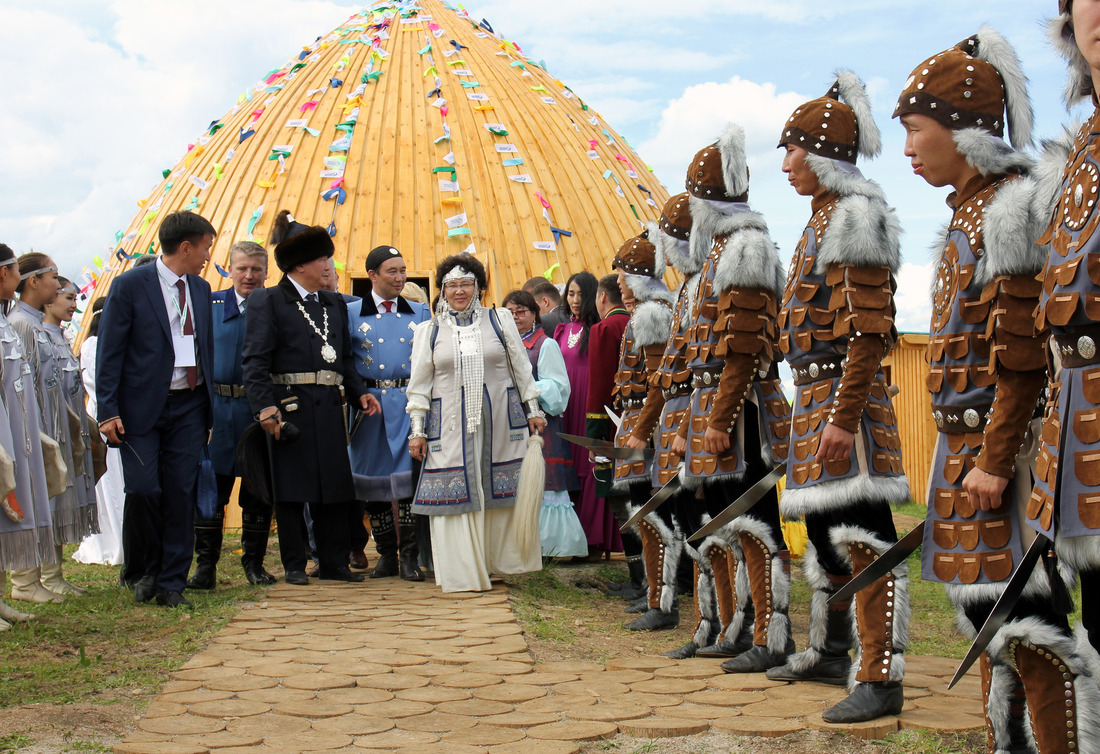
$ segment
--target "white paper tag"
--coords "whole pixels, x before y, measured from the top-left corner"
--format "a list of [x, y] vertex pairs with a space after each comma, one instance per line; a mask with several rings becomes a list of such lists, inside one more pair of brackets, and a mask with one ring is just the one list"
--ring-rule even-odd
[[497, 153], [517, 153], [518, 151], [517, 147], [514, 144], [509, 143], [505, 144], [496, 144], [495, 146]]
[[476, 101], [488, 101], [490, 97], [486, 94], [482, 93], [468, 93], [467, 95], [469, 100]]
[[540, 98], [542, 102], [552, 105], [556, 104], [556, 100], [552, 97], [544, 96]]
[[455, 228], [463, 226], [468, 222], [467, 213], [462, 213], [445, 219], [445, 222], [448, 228]]
[[460, 189], [457, 181], [441, 180], [438, 181], [439, 189], [442, 192], [458, 192]]
[[308, 123], [308, 119], [303, 118], [301, 119], [291, 119], [286, 122], [284, 127], [292, 128], [296, 128], [305, 127]]
[[550, 241], [540, 241], [533, 243], [533, 247], [538, 250], [547, 251], [552, 251], [556, 250], [556, 246], [554, 242]]
[[526, 174], [522, 174], [518, 175], [513, 175], [509, 176], [509, 179], [515, 182], [524, 183], [533, 183], [533, 182], [530, 176]]
[[182, 368], [196, 366], [195, 341], [195, 335], [173, 335], [174, 359], [174, 366]]
[[344, 169], [342, 168], [340, 169], [327, 169], [320, 172], [320, 178], [339, 178], [343, 177], [344, 173]]

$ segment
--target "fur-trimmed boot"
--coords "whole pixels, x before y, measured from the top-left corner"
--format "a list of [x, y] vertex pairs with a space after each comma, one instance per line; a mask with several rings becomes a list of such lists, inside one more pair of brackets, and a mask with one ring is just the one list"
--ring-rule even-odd
[[795, 649], [788, 616], [790, 580], [789, 571], [789, 551], [779, 550], [771, 540], [771, 536], [754, 525], [754, 531], [740, 530], [739, 538], [755, 611], [753, 630], [753, 646], [743, 653], [722, 663], [721, 668], [728, 673], [741, 673], [760, 672], [784, 664]]
[[754, 615], [752, 602], [749, 596], [748, 581], [745, 568], [739, 559], [738, 553], [728, 546], [709, 548], [712, 571], [714, 578], [718, 612], [722, 629], [716, 642], [698, 650], [697, 656], [711, 658], [728, 658], [737, 656], [752, 648]]
[[241, 539], [242, 547], [241, 564], [249, 584], [256, 585], [270, 585], [276, 583], [276, 578], [265, 569], [263, 563], [266, 553], [270, 530], [271, 510], [264, 512], [254, 512], [242, 511], [242, 528]]
[[688, 547], [693, 559], [695, 620], [691, 639], [679, 648], [665, 652], [664, 655], [673, 659], [686, 659], [696, 656], [699, 647], [709, 645], [716, 641], [720, 626], [718, 619], [714, 589], [714, 580], [709, 568], [702, 567], [704, 560], [696, 557], [697, 552]]
[[1021, 679], [1012, 666], [1000, 660], [992, 662], [987, 653], [982, 653], [979, 663], [984, 710], [987, 726], [987, 751], [993, 754], [1037, 754], [1032, 733], [1027, 719], [1025, 691]]
[[[823, 718], [828, 723], [850, 723], [863, 722], [901, 712], [904, 700], [902, 682], [905, 666], [904, 654], [908, 641], [909, 604], [907, 567], [904, 563], [855, 595], [854, 603], [857, 646], [849, 681], [849, 697], [824, 711]], [[859, 573], [877, 558], [879, 554], [889, 548], [889, 544], [868, 535], [854, 541], [848, 540], [847, 551], [854, 573]], [[839, 549], [843, 542], [837, 542], [834, 534], [834, 543]]]
[[678, 542], [666, 531], [667, 536], [662, 536], [663, 532], [648, 517], [639, 524], [639, 529], [643, 542], [643, 552], [648, 583], [646, 610], [641, 616], [625, 625], [626, 630], [641, 631], [663, 630], [676, 627], [679, 622], [678, 610], [674, 609], [675, 588], [674, 583], [676, 562], [678, 561]]
[[850, 652], [853, 642], [852, 618], [850, 613], [851, 599], [842, 603], [828, 604], [829, 597], [851, 580], [851, 575], [825, 574], [819, 563], [811, 543], [803, 560], [803, 572], [814, 591], [811, 598], [809, 639], [807, 649], [790, 657], [785, 664], [768, 670], [767, 677], [772, 680], [795, 681], [813, 681], [842, 686], [848, 683], [851, 664]]
[[220, 558], [223, 539], [224, 508], [219, 505], [213, 518], [208, 520], [196, 518], [194, 524], [195, 570], [186, 583], [187, 589], [204, 590], [213, 590], [216, 586], [216, 568]]
[[605, 590], [605, 594], [610, 597], [617, 597], [621, 599], [633, 601], [647, 594], [647, 585], [643, 554], [627, 558], [628, 576], [628, 581], [622, 583], [610, 584]]
[[62, 566], [64, 555], [62, 545], [55, 545], [55, 552], [56, 562], [42, 564], [41, 570], [41, 582], [44, 587], [53, 593], [68, 596], [78, 597], [86, 595], [88, 591], [69, 582], [63, 577]]
[[1100, 669], [1100, 662], [1084, 630], [1078, 629], [1076, 637], [1034, 616], [1008, 621], [995, 636], [988, 649], [993, 656], [1003, 655], [1018, 673], [1025, 691], [1029, 721], [1036, 746], [1041, 754], [1095, 754], [1100, 748], [1100, 693], [1096, 674]]
[[371, 524], [371, 533], [374, 538], [379, 558], [374, 568], [370, 573], [370, 578], [383, 578], [397, 576], [400, 572], [398, 533], [395, 524], [392, 511], [392, 506], [388, 505], [375, 511], [375, 506], [368, 506], [368, 510]]
[[[24, 613], [15, 609], [8, 605], [0, 599], [0, 620], [11, 623], [32, 621], [36, 616], [30, 613]], [[0, 571], [0, 596], [1, 598], [5, 592], [6, 571]]]
[[401, 580], [419, 582], [424, 581], [424, 575], [417, 563], [419, 554], [415, 524], [402, 522], [399, 528], [399, 538], [400, 560], [399, 568]]
[[14, 570], [10, 572], [10, 581], [12, 586], [11, 595], [12, 600], [28, 601], [42, 604], [49, 603], [60, 603], [66, 600], [64, 596], [51, 591], [41, 584], [41, 568]]

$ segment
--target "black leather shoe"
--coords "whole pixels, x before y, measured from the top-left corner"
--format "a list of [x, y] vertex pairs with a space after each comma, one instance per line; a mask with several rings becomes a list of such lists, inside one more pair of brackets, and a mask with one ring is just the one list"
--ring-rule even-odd
[[285, 572], [285, 579], [286, 583], [294, 585], [307, 585], [310, 583], [306, 572], [294, 570]]
[[711, 658], [730, 658], [738, 656], [752, 648], [753, 640], [752, 624], [750, 620], [747, 626], [748, 630], [742, 630], [736, 640], [724, 638], [717, 642], [698, 649], [697, 656]]
[[784, 650], [778, 653], [773, 652], [765, 646], [754, 645], [751, 649], [737, 656], [722, 663], [720, 667], [727, 673], [753, 673], [764, 672], [769, 669], [784, 664], [795, 649], [793, 640], [790, 640]]
[[361, 582], [365, 580], [365, 575], [358, 573], [353, 573], [349, 568], [345, 568], [327, 572], [321, 569], [319, 577], [322, 580], [326, 580], [350, 582]]
[[633, 631], [651, 631], [675, 628], [679, 622], [679, 613], [674, 610], [666, 613], [656, 609], [650, 609], [640, 617], [626, 624], [624, 628]]
[[241, 563], [249, 585], [271, 585], [276, 583], [275, 577], [263, 568], [262, 563], [258, 565], [253, 562]]
[[192, 576], [187, 580], [186, 585], [188, 589], [203, 590], [214, 590], [216, 586], [216, 567], [208, 563], [200, 563], [196, 567]]
[[642, 596], [630, 603], [624, 610], [625, 613], [640, 614], [644, 613], [651, 608], [649, 608], [647, 595], [642, 595]]
[[698, 645], [693, 639], [680, 647], [663, 653], [664, 656], [674, 659], [688, 659], [697, 656], [698, 652]]
[[904, 696], [902, 683], [896, 682], [860, 682], [849, 697], [823, 712], [822, 718], [828, 723], [854, 723], [872, 720], [883, 716], [897, 714], [902, 711]]
[[156, 604], [171, 608], [182, 607], [193, 609], [193, 604], [185, 598], [181, 592], [168, 590], [157, 592], [156, 597]]
[[418, 582], [424, 581], [424, 575], [417, 564], [417, 551], [413, 548], [408, 549], [402, 549], [400, 553], [400, 576], [402, 580]]
[[352, 551], [349, 558], [349, 569], [356, 571], [366, 571], [369, 567], [368, 560], [364, 550], [359, 550], [357, 551]]
[[380, 554], [378, 562], [370, 574], [371, 579], [397, 576], [399, 572], [399, 560], [396, 552]]
[[136, 603], [147, 603], [153, 600], [156, 595], [156, 578], [153, 576], [144, 576], [134, 585], [134, 594]]
[[850, 657], [846, 654], [842, 656], [828, 656], [819, 654], [816, 660], [801, 670], [793, 666], [794, 657], [790, 659], [783, 665], [768, 669], [766, 674], [769, 679], [791, 682], [804, 681], [814, 681], [827, 684], [840, 686], [847, 685], [851, 662]]

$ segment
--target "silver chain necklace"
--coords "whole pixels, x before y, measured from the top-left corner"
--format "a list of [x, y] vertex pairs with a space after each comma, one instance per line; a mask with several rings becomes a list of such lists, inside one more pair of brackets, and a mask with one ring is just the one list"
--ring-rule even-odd
[[333, 346], [328, 343], [329, 319], [327, 308], [323, 308], [323, 332], [317, 326], [305, 309], [299, 300], [296, 304], [299, 310], [307, 322], [316, 334], [321, 337], [324, 343], [321, 349], [321, 355], [325, 362], [330, 364], [335, 362], [337, 357], [336, 351]]

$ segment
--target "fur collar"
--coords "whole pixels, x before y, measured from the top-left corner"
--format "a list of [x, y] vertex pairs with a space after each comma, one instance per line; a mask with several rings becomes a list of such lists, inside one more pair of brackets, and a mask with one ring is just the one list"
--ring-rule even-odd
[[1042, 141], [1040, 156], [1034, 174], [1037, 185], [1035, 196], [1035, 210], [1040, 216], [1049, 220], [1051, 218], [1060, 195], [1067, 165], [1073, 150], [1077, 133], [1066, 127], [1057, 138]]
[[1014, 150], [1007, 142], [980, 128], [967, 128], [953, 131], [952, 136], [958, 150], [966, 159], [968, 164], [979, 172], [982, 176], [1001, 175], [1012, 173], [1027, 173], [1034, 167], [1034, 159], [1024, 153]]
[[868, 197], [885, 204], [885, 194], [879, 185], [867, 178], [858, 170], [847, 169], [838, 161], [817, 155], [807, 154], [806, 161], [814, 172], [821, 185], [830, 191], [838, 194], [842, 197], [857, 195]]
[[841, 169], [835, 161], [810, 154], [807, 159], [822, 185], [839, 195], [816, 257], [815, 270], [816, 274], [824, 274], [830, 264], [847, 264], [872, 267], [887, 267], [896, 275], [901, 265], [900, 242], [901, 228], [894, 209], [887, 206], [884, 193], [879, 185], [856, 172], [847, 172]]
[[675, 294], [668, 287], [664, 280], [644, 275], [632, 274], [625, 274], [626, 281], [634, 295], [636, 300], [640, 303], [654, 301], [660, 301], [670, 304], [675, 300]]
[[766, 227], [743, 225], [726, 240], [715, 268], [713, 285], [716, 292], [734, 288], [757, 288], [769, 290], [779, 298], [782, 294], [785, 282], [784, 270], [779, 259], [778, 248], [769, 235]]
[[630, 321], [630, 325], [633, 331], [635, 345], [642, 348], [656, 344], [662, 344], [667, 342], [671, 326], [672, 308], [663, 301], [646, 301], [636, 305]]
[[998, 190], [993, 200], [986, 205], [983, 215], [983, 243], [986, 251], [976, 263], [974, 283], [982, 287], [1000, 275], [1034, 275], [1041, 271], [1047, 260], [1046, 248], [1035, 243], [1045, 228], [1047, 216], [1036, 211], [1036, 181], [1029, 177], [1020, 177], [1005, 184]]
[[1091, 97], [1093, 93], [1091, 74], [1088, 64], [1078, 47], [1074, 38], [1069, 14], [1063, 14], [1048, 21], [1047, 28], [1049, 41], [1054, 48], [1067, 62], [1067, 79], [1063, 94], [1067, 109], [1082, 100]]

